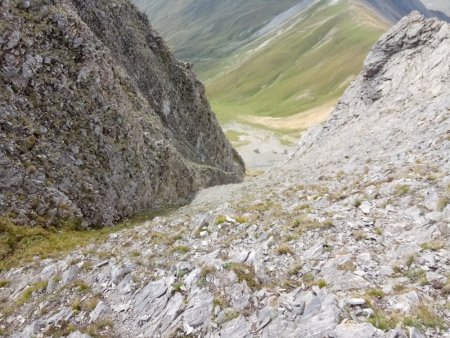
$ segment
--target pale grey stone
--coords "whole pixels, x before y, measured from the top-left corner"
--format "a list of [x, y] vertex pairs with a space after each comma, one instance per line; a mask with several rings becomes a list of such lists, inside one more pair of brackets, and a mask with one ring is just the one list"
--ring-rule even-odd
[[339, 338], [353, 338], [357, 337], [366, 338], [385, 338], [386, 336], [384, 332], [376, 328], [370, 324], [360, 324], [344, 323], [346, 324], [341, 324], [337, 326], [334, 333], [334, 337]]
[[366, 303], [366, 301], [362, 298], [352, 298], [348, 300], [347, 303], [352, 306], [358, 306], [365, 305]]
[[212, 307], [213, 297], [211, 293], [206, 289], [201, 289], [198, 293], [190, 297], [187, 307], [183, 315], [184, 321], [188, 326], [195, 329], [210, 322], [210, 315], [212, 312]]
[[69, 338], [90, 338], [92, 337], [88, 335], [80, 332], [78, 331], [74, 331], [76, 332], [72, 332], [69, 336], [66, 337]]
[[65, 271], [64, 272], [62, 276], [62, 283], [65, 284], [69, 283], [77, 279], [80, 270], [79, 267], [76, 265], [72, 265]]
[[248, 338], [252, 337], [251, 330], [251, 326], [249, 322], [245, 320], [242, 316], [241, 316], [223, 325], [223, 328], [217, 333], [212, 336], [217, 338], [221, 337], [225, 338], [225, 337]]
[[90, 320], [90, 322], [95, 322], [102, 316], [109, 313], [110, 311], [110, 309], [108, 305], [104, 302], [99, 302], [93, 311], [89, 314]]
[[369, 202], [365, 201], [361, 203], [360, 207], [359, 207], [361, 211], [365, 214], [369, 214], [371, 210], [372, 206], [373, 205]]

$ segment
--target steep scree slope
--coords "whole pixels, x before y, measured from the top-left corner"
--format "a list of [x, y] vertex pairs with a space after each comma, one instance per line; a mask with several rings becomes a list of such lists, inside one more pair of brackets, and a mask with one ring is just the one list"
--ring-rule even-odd
[[160, 37], [153, 31], [146, 18], [128, 1], [77, 1], [33, 1], [31, 7], [27, 2], [5, 1], [1, 2], [0, 52], [0, 212], [23, 223], [53, 225], [64, 223], [101, 226], [110, 224], [141, 211], [186, 202], [192, 193], [203, 187], [239, 181], [243, 176], [243, 162], [226, 139], [205, 98], [203, 85], [199, 83], [187, 65], [176, 61]]
[[290, 162], [261, 177], [239, 184], [206, 189], [189, 205], [168, 216], [156, 218], [135, 228], [111, 235], [106, 243], [89, 245], [58, 260], [46, 259], [1, 273], [0, 305], [3, 309], [0, 327], [15, 337], [66, 335], [76, 330], [70, 337], [84, 337], [79, 332], [110, 337], [254, 337], [363, 338], [450, 337], [450, 226], [450, 94], [450, 25], [415, 13], [400, 22], [378, 42], [365, 62], [364, 71], [349, 88], [328, 121], [307, 134]]

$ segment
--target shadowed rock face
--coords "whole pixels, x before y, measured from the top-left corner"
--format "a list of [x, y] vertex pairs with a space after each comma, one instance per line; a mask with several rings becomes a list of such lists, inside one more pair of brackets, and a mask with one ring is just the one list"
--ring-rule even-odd
[[88, 225], [108, 225], [139, 212], [184, 203], [201, 187], [241, 181], [245, 165], [225, 137], [205, 98], [203, 85], [197, 81], [189, 66], [175, 60], [163, 41], [152, 29], [145, 16], [127, 1], [34, 1], [31, 6], [26, 2], [3, 1], [1, 5], [0, 51], [0, 213], [24, 223], [57, 225], [65, 222]]

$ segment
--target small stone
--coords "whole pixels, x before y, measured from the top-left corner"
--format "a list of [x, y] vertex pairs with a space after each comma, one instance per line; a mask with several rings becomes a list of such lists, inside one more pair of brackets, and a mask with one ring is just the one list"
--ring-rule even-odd
[[19, 44], [20, 40], [20, 34], [18, 31], [14, 31], [9, 37], [8, 44], [7, 42], [6, 48], [8, 49], [12, 49], [16, 47]]
[[414, 327], [413, 327], [411, 328], [410, 329], [410, 338], [425, 338], [425, 336], [418, 330]]
[[119, 304], [117, 305], [112, 307], [113, 311], [118, 313], [122, 312], [126, 312], [129, 308], [130, 307], [129, 304]]
[[105, 266], [109, 264], [109, 261], [104, 261], [100, 263], [95, 266], [95, 268], [99, 268]]
[[66, 337], [69, 338], [90, 338], [92, 337], [86, 334], [84, 334], [78, 331], [74, 331], [76, 332], [72, 332], [69, 336]]
[[374, 314], [374, 310], [370, 308], [365, 308], [367, 309], [363, 309], [362, 313], [365, 317], [369, 318], [373, 317]]
[[31, 5], [30, 0], [23, 0], [22, 7], [24, 9], [28, 9]]
[[352, 306], [361, 306], [366, 304], [366, 301], [362, 298], [352, 298], [348, 300], [347, 303]]
[[371, 210], [372, 206], [370, 202], [365, 201], [359, 206], [361, 207], [359, 207], [361, 211], [365, 214], [369, 214]]
[[379, 270], [379, 273], [383, 276], [391, 276], [395, 273], [394, 272], [391, 266], [381, 266]]

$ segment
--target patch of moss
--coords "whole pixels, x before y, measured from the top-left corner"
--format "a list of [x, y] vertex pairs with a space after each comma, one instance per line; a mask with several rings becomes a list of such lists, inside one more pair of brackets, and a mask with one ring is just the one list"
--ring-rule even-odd
[[226, 216], [222, 215], [218, 215], [220, 216], [217, 216], [215, 223], [217, 225], [218, 225], [222, 224], [226, 222]]
[[18, 226], [9, 218], [0, 216], [0, 271], [8, 270], [13, 267], [19, 266], [32, 261], [34, 257], [47, 258], [55, 258], [78, 247], [87, 246], [94, 243], [101, 243], [107, 240], [110, 234], [135, 226], [153, 218], [159, 215], [164, 215], [169, 213], [174, 209], [168, 209], [158, 212], [144, 213], [136, 216], [113, 227], [107, 227], [99, 229], [82, 229], [78, 226], [79, 220], [72, 220], [67, 222], [60, 228], [52, 228]]
[[313, 285], [319, 286], [319, 288], [323, 288], [327, 287], [328, 284], [326, 280], [322, 279], [319, 280], [314, 282]]

